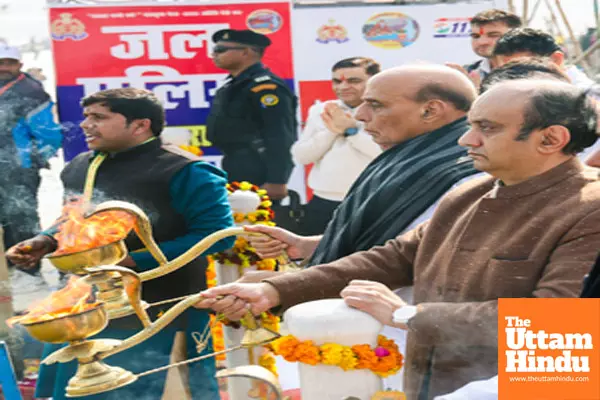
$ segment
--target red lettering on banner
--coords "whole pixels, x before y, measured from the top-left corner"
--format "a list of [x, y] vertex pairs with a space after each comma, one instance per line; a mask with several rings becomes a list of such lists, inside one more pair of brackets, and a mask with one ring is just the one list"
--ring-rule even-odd
[[[254, 11], [268, 9], [281, 16], [284, 27], [289, 25], [290, 12], [288, 2], [244, 4], [239, 4], [176, 6], [130, 6], [54, 8], [50, 10], [50, 21], [60, 21], [69, 13], [69, 21], [77, 21], [79, 29], [84, 29], [85, 39], [67, 40], [54, 36], [54, 54], [57, 72], [57, 85], [62, 86], [76, 85], [81, 79], [126, 77], [126, 73], [131, 67], [170, 68], [168, 72], [173, 77], [173, 71], [182, 76], [205, 74], [212, 75], [226, 73], [215, 66], [210, 58], [213, 44], [211, 38], [214, 33], [221, 29], [248, 29], [247, 20]], [[273, 43], [267, 50], [263, 62], [282, 78], [289, 79], [293, 77], [291, 41], [290, 29], [279, 29], [268, 35]]]

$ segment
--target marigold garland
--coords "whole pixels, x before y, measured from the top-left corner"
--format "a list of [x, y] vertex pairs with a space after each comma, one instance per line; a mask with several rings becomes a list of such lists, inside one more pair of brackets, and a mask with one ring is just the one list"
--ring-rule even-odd
[[[274, 270], [276, 266], [276, 261], [272, 259], [262, 260], [246, 239], [242, 238], [237, 238], [233, 248], [227, 251], [215, 254], [214, 257], [221, 265], [233, 265], [245, 268], [256, 265], [259, 270]], [[237, 191], [249, 191], [257, 194], [260, 199], [260, 203], [256, 210], [246, 214], [234, 212], [233, 216], [236, 224], [240, 224], [247, 222], [254, 224], [261, 224], [271, 226], [276, 225], [272, 220], [275, 214], [271, 208], [272, 203], [266, 192], [258, 187], [247, 182], [234, 182], [227, 185], [227, 190], [230, 195]]]
[[272, 226], [276, 225], [272, 221], [274, 218], [274, 211], [271, 209], [272, 203], [265, 190], [261, 189], [257, 186], [246, 182], [234, 182], [227, 185], [227, 189], [230, 195], [238, 190], [243, 191], [249, 191], [257, 194], [261, 200], [257, 210], [246, 214], [234, 212], [233, 214], [235, 223], [242, 223], [247, 221], [253, 224], [262, 224]]
[[379, 334], [377, 347], [373, 349], [368, 345], [345, 346], [333, 343], [326, 343], [318, 347], [311, 341], [301, 341], [293, 336], [289, 335], [280, 338], [267, 345], [275, 355], [280, 355], [289, 362], [300, 362], [312, 365], [322, 364], [340, 367], [345, 371], [363, 369], [368, 369], [381, 377], [385, 377], [396, 374], [403, 367], [403, 357], [394, 341]]
[[[246, 239], [242, 238], [237, 238], [232, 249], [227, 251], [215, 254], [209, 257], [209, 264], [206, 274], [208, 287], [214, 287], [217, 283], [215, 265], [216, 261], [223, 265], [236, 266], [244, 269], [255, 265], [257, 270], [275, 271], [277, 264], [275, 259], [261, 259]], [[234, 212], [234, 220], [237, 225], [246, 222], [253, 224], [276, 225], [272, 222], [274, 211], [270, 208], [272, 204], [266, 192], [258, 187], [247, 182], [234, 182], [226, 186], [230, 195], [239, 190], [255, 192], [260, 198], [260, 203], [256, 211], [245, 214]], [[215, 351], [220, 351], [225, 349], [223, 334], [223, 325], [212, 316], [211, 322], [213, 326], [213, 346]], [[279, 332], [279, 318], [269, 313], [262, 313], [261, 318], [262, 326], [275, 332]], [[274, 356], [267, 350], [259, 356], [259, 364], [273, 373], [277, 375]], [[221, 361], [225, 359], [225, 355], [219, 355], [216, 359]]]

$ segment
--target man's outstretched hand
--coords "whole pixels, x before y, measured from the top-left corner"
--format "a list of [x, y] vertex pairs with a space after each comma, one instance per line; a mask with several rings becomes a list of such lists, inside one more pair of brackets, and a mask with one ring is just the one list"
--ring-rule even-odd
[[212, 288], [200, 293], [206, 298], [195, 305], [196, 308], [210, 308], [218, 313], [222, 313], [227, 319], [234, 321], [240, 320], [246, 313], [249, 309], [254, 315], [258, 315], [280, 304], [279, 294], [273, 285], [266, 283], [233, 283]]
[[300, 236], [279, 227], [272, 227], [263, 225], [244, 226], [245, 231], [265, 234], [261, 236], [248, 236], [248, 240], [257, 253], [262, 258], [275, 258], [287, 253], [291, 259], [302, 259], [310, 257], [315, 249], [311, 249], [310, 242], [306, 237]]
[[6, 254], [7, 259], [13, 264], [24, 269], [30, 269], [35, 267], [40, 261], [43, 256], [54, 251], [57, 245], [56, 241], [50, 237], [45, 235], [39, 235], [21, 242], [9, 248]]
[[[369, 314], [383, 324], [386, 325], [394, 326], [393, 319], [393, 315], [396, 310], [407, 305], [402, 299], [386, 286], [377, 282], [362, 280], [353, 280], [340, 294], [345, 301], [347, 305], [358, 309]], [[406, 327], [401, 328], [406, 329]]]

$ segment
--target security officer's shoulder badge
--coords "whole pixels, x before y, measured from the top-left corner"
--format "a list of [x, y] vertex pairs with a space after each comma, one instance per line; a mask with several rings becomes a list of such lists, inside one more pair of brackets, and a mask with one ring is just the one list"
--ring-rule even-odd
[[279, 97], [274, 94], [264, 94], [260, 99], [261, 104], [265, 107], [269, 107], [277, 105], [279, 102]]
[[261, 75], [263, 76], [256, 77], [254, 80], [254, 81], [259, 83], [271, 80], [271, 77], [268, 75]]

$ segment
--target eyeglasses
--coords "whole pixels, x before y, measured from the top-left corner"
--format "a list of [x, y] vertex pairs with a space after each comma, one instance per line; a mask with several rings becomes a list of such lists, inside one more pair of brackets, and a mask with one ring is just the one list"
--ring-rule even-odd
[[224, 53], [230, 50], [241, 50], [246, 49], [249, 47], [239, 46], [230, 46], [216, 45], [215, 47], [214, 45], [212, 52], [215, 53], [219, 54]]

